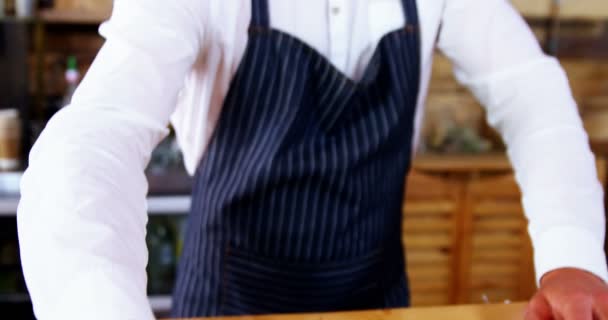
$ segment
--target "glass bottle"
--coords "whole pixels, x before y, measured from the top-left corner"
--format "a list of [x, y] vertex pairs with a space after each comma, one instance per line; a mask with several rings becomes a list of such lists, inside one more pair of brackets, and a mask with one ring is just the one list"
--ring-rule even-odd
[[172, 290], [174, 281], [176, 260], [174, 237], [174, 233], [167, 219], [159, 218], [150, 221], [147, 228], [147, 243], [149, 252], [148, 273], [148, 292], [153, 295], [162, 294], [170, 294]]
[[69, 56], [67, 62], [67, 68], [65, 74], [65, 78], [67, 85], [66, 91], [63, 99], [62, 106], [63, 107], [67, 106], [71, 103], [72, 97], [74, 93], [77, 88], [80, 78], [80, 74], [78, 69], [76, 57], [74, 56]]

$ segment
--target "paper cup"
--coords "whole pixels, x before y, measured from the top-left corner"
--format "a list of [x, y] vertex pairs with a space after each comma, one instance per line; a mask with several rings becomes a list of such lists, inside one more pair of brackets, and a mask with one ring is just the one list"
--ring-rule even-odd
[[15, 8], [16, 16], [22, 18], [29, 18], [33, 16], [34, 14], [35, 4], [35, 0], [16, 0], [15, 4]]
[[0, 110], [0, 171], [11, 170], [18, 169], [20, 164], [21, 132], [21, 123], [16, 110], [12, 109]]

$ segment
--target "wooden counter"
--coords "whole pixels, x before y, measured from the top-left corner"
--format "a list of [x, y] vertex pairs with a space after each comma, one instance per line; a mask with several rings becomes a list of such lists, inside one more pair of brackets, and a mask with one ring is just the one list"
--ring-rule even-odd
[[305, 314], [289, 315], [249, 316], [232, 318], [228, 317], [222, 318], [207, 318], [207, 320], [226, 320], [230, 319], [251, 320], [443, 320], [447, 319], [464, 320], [510, 320], [523, 319], [525, 303], [516, 303], [512, 304], [480, 305], [470, 305], [443, 307], [433, 307], [402, 309], [353, 312]]

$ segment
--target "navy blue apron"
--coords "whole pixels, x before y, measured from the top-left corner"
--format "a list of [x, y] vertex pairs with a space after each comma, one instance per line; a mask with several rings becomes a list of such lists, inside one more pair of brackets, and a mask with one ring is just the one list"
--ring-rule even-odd
[[419, 88], [420, 54], [418, 19], [415, 0], [402, 0], [407, 24], [383, 36], [360, 81], [352, 81], [313, 48], [295, 37], [270, 27], [267, 0], [252, 0], [252, 18], [246, 51], [227, 94], [219, 121], [207, 151], [196, 172], [192, 206], [174, 294], [173, 316], [181, 317], [328, 311], [401, 307], [410, 304], [401, 241], [401, 208], [405, 177], [409, 168], [415, 110]]

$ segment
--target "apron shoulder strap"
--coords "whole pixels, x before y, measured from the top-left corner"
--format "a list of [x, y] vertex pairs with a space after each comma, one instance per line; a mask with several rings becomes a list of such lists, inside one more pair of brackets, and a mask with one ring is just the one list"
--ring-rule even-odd
[[258, 28], [265, 29], [270, 28], [270, 22], [269, 11], [268, 0], [252, 0], [251, 7], [251, 19], [250, 28], [260, 29]]
[[404, 13], [406, 19], [406, 23], [407, 27], [411, 28], [412, 27], [418, 27], [419, 22], [418, 18], [418, 14], [416, 0], [402, 0], [403, 7]]

